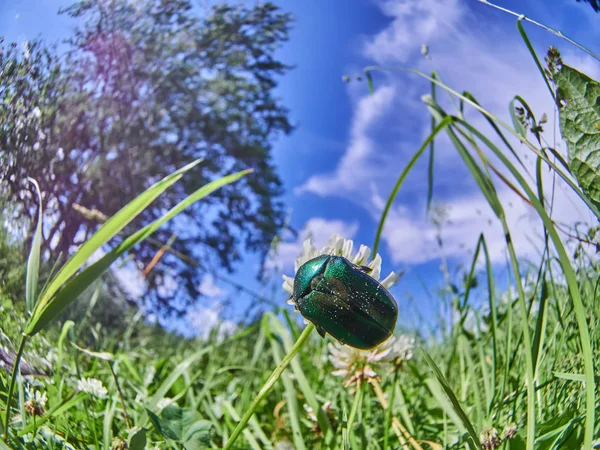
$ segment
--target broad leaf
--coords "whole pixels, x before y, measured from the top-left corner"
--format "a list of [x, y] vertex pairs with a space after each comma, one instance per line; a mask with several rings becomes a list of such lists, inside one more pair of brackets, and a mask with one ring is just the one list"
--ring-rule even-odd
[[558, 97], [561, 104], [560, 113], [560, 123], [562, 135], [568, 144], [569, 167], [584, 192], [595, 204], [600, 205], [600, 84], [586, 75], [564, 64], [555, 76], [555, 80], [558, 86]]
[[189, 408], [181, 408], [175, 405], [170, 405], [165, 408], [159, 416], [147, 409], [147, 412], [151, 421], [159, 433], [166, 438], [182, 442], [187, 450], [194, 450], [202, 448], [209, 444], [213, 431], [213, 424], [207, 420], [203, 420], [198, 412]]
[[146, 434], [146, 429], [137, 427], [131, 430], [130, 429], [129, 446], [129, 450], [146, 450], [147, 439]]

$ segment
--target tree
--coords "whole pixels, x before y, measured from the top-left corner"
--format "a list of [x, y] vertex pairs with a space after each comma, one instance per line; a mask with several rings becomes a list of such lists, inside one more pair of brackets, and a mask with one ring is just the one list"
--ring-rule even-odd
[[[168, 311], [181, 310], [198, 296], [197, 287], [205, 273], [218, 265], [231, 270], [242, 248], [266, 256], [270, 243], [283, 223], [280, 181], [271, 162], [271, 143], [276, 135], [292, 131], [287, 110], [274, 93], [278, 77], [289, 69], [275, 58], [275, 52], [288, 37], [291, 18], [269, 2], [251, 7], [220, 5], [202, 13], [196, 11], [189, 0], [113, 0], [99, 1], [82, 0], [63, 10], [78, 22], [62, 65], [55, 61], [48, 51], [35, 47], [35, 58], [11, 54], [18, 66], [34, 65], [43, 76], [41, 81], [23, 71], [31, 95], [20, 100], [22, 108], [3, 115], [0, 126], [16, 122], [25, 115], [36, 120], [26, 142], [15, 145], [2, 141], [2, 161], [12, 161], [3, 176], [13, 177], [15, 183], [2, 193], [16, 200], [15, 216], [30, 216], [33, 199], [23, 181], [26, 175], [37, 179], [44, 193], [44, 206], [52, 220], [44, 234], [52, 258], [68, 254], [94, 231], [98, 224], [85, 218], [72, 206], [76, 204], [110, 215], [160, 177], [197, 158], [205, 158], [203, 163], [149, 209], [134, 226], [149, 222], [178, 201], [207, 182], [230, 172], [252, 167], [254, 172], [234, 185], [223, 188], [185, 212], [180, 218], [161, 230], [157, 238], [164, 243], [176, 232], [173, 249], [202, 262], [200, 268], [192, 266], [167, 252], [146, 279], [148, 289], [144, 298], [149, 309]], [[145, 267], [156, 253], [157, 248], [147, 244], [135, 252], [135, 261]], [[9, 92], [22, 82], [13, 80]]]
[[600, 4], [598, 0], [577, 0], [577, 2], [582, 2], [582, 1], [587, 3], [593, 8], [595, 12], [600, 12]]

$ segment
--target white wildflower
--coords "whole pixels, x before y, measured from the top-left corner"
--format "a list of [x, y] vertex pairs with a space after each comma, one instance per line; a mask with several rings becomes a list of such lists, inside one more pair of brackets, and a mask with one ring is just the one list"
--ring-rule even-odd
[[93, 396], [103, 400], [107, 395], [107, 389], [103, 385], [101, 381], [93, 378], [85, 378], [78, 381], [77, 390], [88, 393]]
[[156, 373], [156, 369], [153, 365], [149, 365], [146, 370], [144, 376], [143, 383], [146, 387], [150, 385], [153, 381]]
[[28, 400], [24, 404], [25, 408], [29, 411], [30, 414], [37, 416], [42, 416], [45, 412], [45, 408], [47, 401], [47, 397], [46, 392], [40, 393], [40, 391], [36, 390], [32, 393], [29, 388], [25, 389]]
[[24, 59], [28, 60], [31, 56], [31, 53], [30, 44], [28, 40], [25, 40], [21, 42], [21, 47], [23, 54]]
[[[305, 240], [303, 244], [303, 253], [295, 262], [295, 273], [305, 263], [311, 259], [321, 255], [326, 254], [341, 256], [358, 266], [367, 266], [372, 270], [367, 274], [379, 282], [381, 272], [381, 265], [382, 261], [379, 253], [369, 262], [368, 262], [371, 251], [369, 247], [361, 245], [357, 253], [353, 255], [353, 250], [354, 244], [352, 240], [343, 238], [338, 235], [334, 235], [330, 239], [327, 245], [320, 249], [312, 246], [310, 238]], [[401, 272], [397, 274], [391, 272], [385, 279], [380, 282], [387, 290], [395, 284], [401, 275]], [[282, 288], [291, 295], [293, 294], [294, 277], [283, 275], [284, 282]]]
[[407, 335], [397, 335], [392, 337], [379, 346], [380, 350], [389, 349], [389, 351], [382, 359], [383, 361], [390, 362], [397, 368], [404, 362], [412, 359], [415, 345], [415, 338]]
[[392, 337], [373, 349], [367, 350], [357, 349], [337, 343], [328, 345], [329, 351], [329, 360], [336, 369], [332, 374], [343, 378], [345, 387], [349, 388], [352, 393], [364, 382], [379, 381], [378, 373], [391, 366], [393, 370], [400, 368], [403, 362], [412, 359], [415, 342], [414, 338], [406, 335], [392, 336]]
[[292, 443], [286, 440], [282, 440], [284, 441], [278, 441], [275, 446], [275, 450], [294, 450], [294, 447]]
[[173, 399], [169, 398], [162, 398], [162, 399], [158, 401], [156, 407], [158, 411], [161, 411], [168, 406], [169, 406], [175, 403]]
[[385, 363], [385, 358], [391, 353], [391, 347], [382, 345], [370, 350], [361, 350], [337, 343], [327, 345], [330, 353], [329, 360], [336, 369], [332, 373], [332, 375], [344, 378], [344, 386], [349, 388], [352, 393], [364, 382], [369, 382], [372, 380], [380, 380], [376, 371], [382, 363]]
[[38, 119], [41, 118], [41, 111], [37, 106], [31, 111], [31, 115]]
[[[312, 426], [311, 431], [318, 437], [322, 437], [322, 431], [318, 423], [318, 419], [312, 407], [305, 403], [303, 406], [309, 420]], [[332, 403], [328, 401], [323, 404], [321, 408], [325, 413], [328, 416], [329, 420], [334, 422], [338, 420], [334, 410]]]
[[480, 441], [484, 450], [494, 450], [500, 446], [502, 442], [498, 435], [498, 431], [494, 428], [485, 428], [480, 434]]

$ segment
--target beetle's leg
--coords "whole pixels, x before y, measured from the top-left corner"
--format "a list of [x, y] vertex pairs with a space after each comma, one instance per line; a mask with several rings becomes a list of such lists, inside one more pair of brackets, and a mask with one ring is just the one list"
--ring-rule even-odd
[[356, 268], [363, 272], [367, 274], [370, 274], [373, 270], [373, 269], [367, 266], [356, 266]]
[[292, 305], [293, 305], [296, 310], [297, 310], [297, 305], [294, 299], [293, 295], [287, 299], [287, 304]]
[[326, 332], [324, 328], [320, 326], [317, 325], [315, 326], [318, 333], [322, 338], [325, 338], [326, 334]]

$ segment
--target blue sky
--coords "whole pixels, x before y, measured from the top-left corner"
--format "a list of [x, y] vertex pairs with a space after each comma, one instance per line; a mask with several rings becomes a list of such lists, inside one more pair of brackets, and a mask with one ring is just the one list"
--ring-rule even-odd
[[[547, 139], [553, 139], [553, 108], [546, 89], [516, 29], [516, 19], [476, 0], [296, 0], [276, 2], [296, 17], [291, 39], [279, 53], [282, 60], [297, 67], [281, 80], [278, 91], [298, 128], [292, 135], [278, 140], [273, 154], [286, 190], [285, 201], [291, 212], [291, 225], [300, 232], [299, 240], [289, 239], [281, 245], [274, 262], [287, 274], [291, 274], [304, 237], [310, 233], [318, 245], [324, 245], [330, 235], [337, 232], [360, 243], [372, 245], [382, 205], [405, 164], [427, 136], [430, 118], [420, 96], [429, 92], [429, 84], [416, 76], [390, 72], [375, 74], [375, 95], [369, 95], [365, 82], [343, 83], [342, 75], [359, 73], [365, 65], [380, 64], [438, 71], [445, 82], [460, 91], [469, 89], [485, 107], [509, 123], [508, 105], [514, 94], [524, 95], [538, 116], [545, 112], [549, 115]], [[426, 294], [427, 289], [435, 295], [442, 284], [441, 257], [446, 257], [453, 273], [458, 265], [468, 263], [480, 231], [485, 233], [499, 277], [503, 276], [505, 253], [503, 235], [496, 221], [490, 224], [491, 213], [466, 172], [455, 150], [443, 138], [437, 143], [435, 201], [446, 209], [449, 220], [442, 228], [444, 251], [441, 255], [436, 242], [436, 228], [426, 216], [426, 165], [418, 163], [401, 191], [384, 230], [381, 252], [384, 261], [383, 272], [406, 269], [406, 275], [393, 291], [399, 302], [401, 324], [422, 326], [421, 315], [428, 321], [439, 312], [439, 300]], [[569, 0], [546, 2], [538, 0], [497, 1], [501, 5], [556, 28], [600, 54], [600, 18], [588, 5]], [[18, 0], [0, 5], [0, 28], [9, 40], [31, 39], [39, 35], [54, 42], [69, 34], [70, 20], [55, 13], [59, 6], [71, 3], [64, 0]], [[499, 184], [500, 195], [506, 204], [515, 243], [522, 257], [535, 259], [539, 245], [540, 226], [527, 207]], [[557, 45], [566, 62], [600, 79], [600, 66], [589, 57], [541, 29], [525, 25], [541, 57], [549, 45]], [[249, 301], [208, 278], [202, 288], [213, 299], [193, 312], [192, 323], [198, 323], [198, 317], [218, 317], [218, 301], [229, 296], [241, 306]], [[559, 221], [592, 220], [584, 208], [558, 185], [554, 215]], [[232, 277], [260, 292], [271, 290], [254, 282], [256, 258], [248, 256]], [[485, 127], [483, 120], [474, 113], [466, 113], [476, 124]], [[421, 56], [421, 45], [429, 45], [431, 59]], [[285, 301], [283, 290], [277, 297]], [[235, 311], [226, 315], [235, 319]]]

